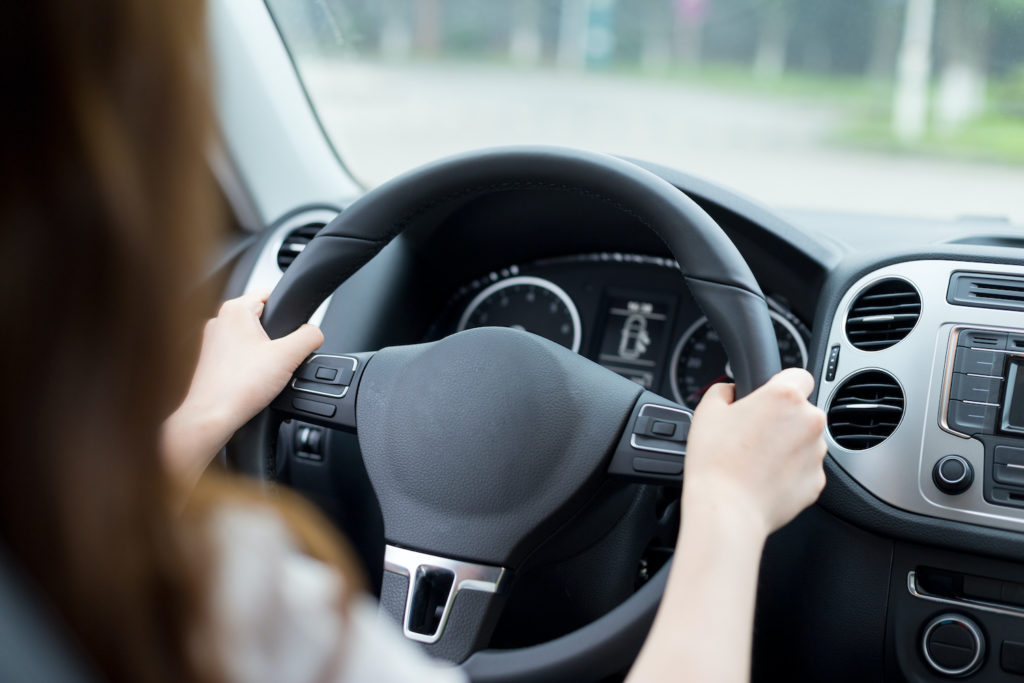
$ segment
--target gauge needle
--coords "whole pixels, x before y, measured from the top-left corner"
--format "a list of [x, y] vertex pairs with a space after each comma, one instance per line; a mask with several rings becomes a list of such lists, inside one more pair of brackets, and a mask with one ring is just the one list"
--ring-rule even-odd
[[723, 374], [710, 382], [696, 392], [687, 397], [687, 402], [691, 402], [696, 399], [700, 399], [713, 385], [728, 380], [730, 376], [727, 374]]

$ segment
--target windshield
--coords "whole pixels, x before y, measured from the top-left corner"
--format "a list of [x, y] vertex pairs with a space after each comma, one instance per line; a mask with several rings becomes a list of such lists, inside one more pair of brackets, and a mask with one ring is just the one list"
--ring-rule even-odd
[[928, 217], [993, 216], [1024, 223], [1024, 0], [427, 0], [267, 0], [322, 122], [343, 161], [360, 181], [371, 187], [419, 164], [468, 149], [507, 144], [555, 144], [595, 150], [662, 163], [734, 188], [773, 206]]

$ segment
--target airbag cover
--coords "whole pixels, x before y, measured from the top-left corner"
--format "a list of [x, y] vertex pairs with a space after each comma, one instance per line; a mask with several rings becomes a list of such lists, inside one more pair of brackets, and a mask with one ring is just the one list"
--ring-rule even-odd
[[534, 544], [574, 512], [604, 478], [608, 457], [641, 391], [637, 385], [541, 337], [507, 328], [480, 328], [461, 332], [434, 343], [383, 349], [374, 356], [363, 373], [357, 403], [357, 422], [363, 459], [382, 508], [388, 542], [432, 553], [496, 565], [513, 566]]

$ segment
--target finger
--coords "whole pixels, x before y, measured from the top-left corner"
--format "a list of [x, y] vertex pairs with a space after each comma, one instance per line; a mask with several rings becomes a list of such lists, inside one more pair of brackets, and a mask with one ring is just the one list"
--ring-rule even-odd
[[272, 290], [261, 289], [250, 292], [238, 298], [239, 303], [243, 306], [245, 310], [253, 314], [257, 317], [262, 313], [265, 303]]
[[735, 384], [722, 382], [712, 385], [705, 393], [700, 404], [716, 405], [730, 405], [735, 399]]
[[827, 424], [827, 416], [825, 412], [819, 408], [815, 407], [812, 407], [810, 421], [812, 431], [817, 434], [823, 434], [824, 431]]
[[802, 398], [809, 397], [814, 387], [814, 378], [809, 372], [801, 368], [787, 368], [775, 375], [769, 382], [791, 386], [799, 391]]
[[269, 288], [261, 288], [259, 289], [253, 290], [250, 294], [260, 300], [260, 302], [265, 303], [271, 294], [273, 290]]
[[228, 321], [235, 325], [248, 325], [253, 324], [257, 325], [264, 308], [264, 303], [261, 297], [262, 293], [252, 293], [223, 302], [217, 318]]
[[283, 359], [292, 369], [297, 368], [302, 361], [322, 344], [324, 340], [323, 334], [319, 328], [310, 324], [304, 324], [293, 332], [272, 342], [273, 346], [283, 355]]

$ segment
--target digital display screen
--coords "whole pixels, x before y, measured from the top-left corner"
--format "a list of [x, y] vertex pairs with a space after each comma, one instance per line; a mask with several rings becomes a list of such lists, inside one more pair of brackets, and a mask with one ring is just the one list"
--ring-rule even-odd
[[630, 295], [624, 292], [611, 292], [606, 299], [607, 312], [598, 361], [606, 367], [632, 380], [647, 389], [653, 389], [659, 380], [670, 329], [670, 317], [675, 305], [674, 299], [646, 294]]
[[1009, 432], [1024, 433], [1024, 358], [1018, 357], [1010, 361], [1009, 371], [1007, 377], [1007, 386], [1002, 419], [1002, 429]]

